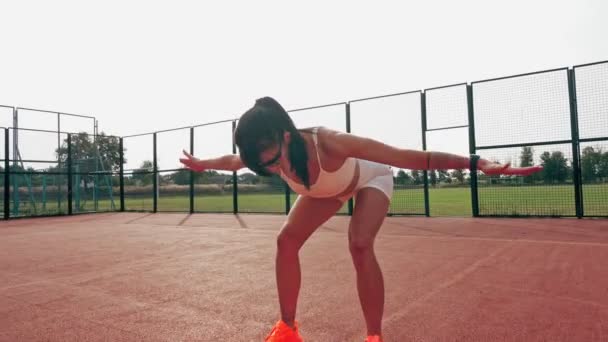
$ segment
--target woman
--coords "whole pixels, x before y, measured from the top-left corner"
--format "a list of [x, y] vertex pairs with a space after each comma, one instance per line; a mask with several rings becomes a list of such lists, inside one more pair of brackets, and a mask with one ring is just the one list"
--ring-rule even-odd
[[[301, 341], [295, 316], [301, 276], [298, 252], [305, 242], [317, 228], [337, 212], [349, 198], [356, 196], [356, 203], [350, 223], [348, 236], [350, 253], [356, 270], [358, 293], [367, 327], [367, 342], [381, 341], [381, 326], [384, 304], [384, 291], [383, 276], [374, 252], [374, 240], [388, 211], [393, 189], [393, 175], [389, 167], [418, 170], [443, 169], [468, 169], [470, 164], [469, 158], [446, 153], [408, 150], [387, 145], [378, 141], [324, 128], [297, 129], [288, 114], [278, 102], [271, 98], [265, 97], [257, 100], [254, 106], [241, 116], [235, 131], [235, 142], [239, 149], [239, 155], [227, 155], [213, 159], [199, 160], [184, 151], [185, 157], [179, 160], [188, 168], [199, 172], [210, 169], [234, 171], [246, 167], [261, 175], [277, 174], [284, 179], [293, 190], [299, 194], [277, 238], [276, 275], [281, 317], [265, 340], [269, 342], [288, 341]], [[514, 168], [479, 159], [477, 168], [487, 174], [527, 175], [539, 171], [541, 167]]]

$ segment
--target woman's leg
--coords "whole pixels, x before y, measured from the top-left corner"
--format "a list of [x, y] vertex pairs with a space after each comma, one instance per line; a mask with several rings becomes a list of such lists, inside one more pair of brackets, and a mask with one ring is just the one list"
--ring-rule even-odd
[[374, 241], [387, 213], [390, 202], [387, 196], [377, 188], [361, 188], [356, 197], [356, 204], [350, 224], [349, 231], [349, 248], [357, 275], [357, 287], [360, 301], [366, 322], [368, 335], [381, 335], [381, 324], [384, 306], [384, 284], [382, 274], [374, 252]]
[[276, 268], [276, 277], [282, 320], [293, 328], [295, 318], [298, 295], [300, 289], [301, 277], [299, 258], [299, 250], [316, 229], [334, 215], [341, 208], [342, 203], [335, 199], [324, 199], [299, 196], [292, 207], [287, 219], [278, 236], [277, 241]]

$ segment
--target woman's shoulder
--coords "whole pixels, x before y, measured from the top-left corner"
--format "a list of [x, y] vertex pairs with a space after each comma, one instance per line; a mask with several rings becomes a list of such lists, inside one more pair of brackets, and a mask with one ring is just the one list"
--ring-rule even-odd
[[323, 137], [321, 138], [326, 138], [330, 139], [335, 136], [341, 134], [345, 134], [345, 132], [337, 130], [323, 126], [318, 126], [317, 125], [316, 130], [317, 135]]
[[347, 133], [330, 128], [322, 126], [318, 126], [316, 133], [317, 137], [317, 143], [323, 151], [327, 154], [334, 155], [336, 154], [341, 155], [342, 146], [340, 145], [338, 137], [343, 134], [347, 134]]
[[327, 127], [327, 126], [320, 125], [318, 126], [314, 126], [298, 128], [297, 130], [301, 132], [308, 132], [315, 133], [313, 132], [320, 133], [322, 132], [327, 133], [332, 133], [330, 132], [337, 133], [346, 133], [346, 132]]
[[301, 133], [317, 133], [318, 131], [322, 126], [310, 126], [312, 127], [308, 127], [298, 128], [297, 130]]

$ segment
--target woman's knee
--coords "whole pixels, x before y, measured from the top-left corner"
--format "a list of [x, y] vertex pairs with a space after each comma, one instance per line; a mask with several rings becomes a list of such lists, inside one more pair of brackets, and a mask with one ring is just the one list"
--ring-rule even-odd
[[285, 225], [277, 237], [277, 249], [279, 253], [297, 253], [303, 244], [305, 242], [295, 234], [293, 233], [294, 227], [289, 225]]
[[365, 256], [366, 254], [373, 253], [373, 249], [374, 239], [370, 237], [349, 235], [349, 249], [351, 254], [355, 257]]

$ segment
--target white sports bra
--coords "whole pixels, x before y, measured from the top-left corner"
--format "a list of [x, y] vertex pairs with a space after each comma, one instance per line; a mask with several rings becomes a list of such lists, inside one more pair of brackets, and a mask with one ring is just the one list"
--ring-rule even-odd
[[291, 179], [281, 171], [280, 175], [296, 193], [312, 197], [325, 198], [334, 197], [343, 193], [351, 184], [355, 173], [358, 160], [354, 158], [347, 158], [341, 167], [337, 170], [333, 172], [329, 172], [323, 169], [320, 162], [318, 140], [317, 135], [318, 127], [313, 129], [312, 138], [314, 142], [320, 170], [318, 177], [315, 183], [310, 185], [309, 190], [303, 185]]

